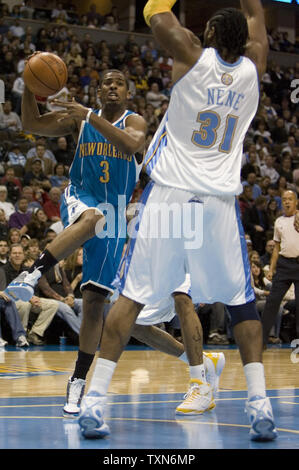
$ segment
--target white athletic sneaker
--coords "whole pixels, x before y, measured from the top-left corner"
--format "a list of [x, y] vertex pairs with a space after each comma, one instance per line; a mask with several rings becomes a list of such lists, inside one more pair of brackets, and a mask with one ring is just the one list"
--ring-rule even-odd
[[3, 347], [8, 344], [7, 340], [6, 342], [1, 336], [0, 339], [0, 347]]
[[225, 365], [225, 357], [223, 353], [208, 353], [204, 352], [203, 354], [206, 377], [207, 382], [212, 386], [213, 395], [218, 391], [219, 383], [220, 376], [222, 372]]
[[184, 401], [175, 409], [177, 414], [191, 415], [195, 415], [200, 414], [206, 411], [211, 410], [216, 406], [214, 401], [212, 389], [211, 385], [207, 383], [204, 383], [199, 380], [191, 379], [190, 383], [190, 387], [187, 393], [184, 397]]
[[16, 346], [19, 347], [29, 347], [29, 344], [25, 336], [26, 335], [20, 335], [17, 340], [16, 342]]
[[29, 301], [32, 297], [34, 293], [34, 288], [38, 281], [41, 276], [41, 272], [37, 269], [36, 269], [31, 273], [26, 272], [28, 271], [24, 271], [18, 276], [8, 285], [4, 291], [12, 300], [17, 301], [15, 300]]
[[66, 418], [74, 418], [78, 417], [80, 410], [80, 406], [81, 402], [84, 392], [86, 381], [82, 379], [75, 378], [72, 382], [71, 376], [68, 381], [67, 390], [66, 402], [63, 409], [63, 416]]
[[82, 435], [86, 438], [104, 438], [110, 434], [110, 430], [107, 424], [104, 422], [103, 411], [107, 399], [106, 396], [101, 395], [96, 392], [90, 392], [82, 399], [81, 409], [78, 421]]
[[277, 433], [275, 426], [272, 408], [269, 398], [263, 398], [259, 396], [255, 396], [246, 402], [245, 409], [247, 413], [251, 426], [250, 433], [251, 440], [258, 441], [267, 441], [276, 439]]

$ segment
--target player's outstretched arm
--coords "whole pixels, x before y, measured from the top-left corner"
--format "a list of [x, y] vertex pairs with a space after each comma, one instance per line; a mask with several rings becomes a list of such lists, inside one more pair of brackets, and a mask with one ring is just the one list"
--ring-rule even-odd
[[29, 90], [26, 86], [22, 97], [22, 105], [21, 114], [23, 129], [34, 134], [49, 137], [55, 137], [64, 136], [71, 133], [75, 137], [77, 130], [77, 125], [75, 120], [71, 118], [65, 119], [63, 123], [58, 122], [61, 115], [61, 111], [55, 111], [40, 115], [36, 100], [34, 94], [29, 91]]
[[[146, 123], [143, 117], [139, 115], [129, 115], [126, 120], [126, 125], [125, 129], [118, 128], [102, 117], [92, 112], [89, 118], [89, 123], [108, 140], [116, 146], [121, 151], [129, 155], [131, 155], [137, 152], [142, 152], [145, 144], [145, 139], [147, 127]], [[86, 119], [90, 109], [78, 103], [74, 99], [70, 102], [65, 102], [54, 99], [53, 103], [58, 106], [65, 108], [65, 111], [61, 112], [58, 122], [62, 123], [67, 119], [73, 118], [75, 121], [80, 122]]]
[[176, 0], [149, 0], [145, 6], [144, 11], [144, 17], [147, 24], [151, 27], [154, 37], [163, 48], [168, 51], [171, 56], [178, 62], [184, 64], [189, 68], [197, 61], [201, 54], [202, 50], [202, 46], [199, 40], [194, 36], [192, 32], [182, 26], [176, 17], [171, 11], [171, 9], [176, 2]]
[[256, 64], [260, 79], [266, 71], [268, 53], [269, 47], [266, 28], [265, 24], [264, 11], [260, 0], [240, 0], [242, 10], [247, 20], [249, 32], [249, 42], [247, 48], [247, 56]]

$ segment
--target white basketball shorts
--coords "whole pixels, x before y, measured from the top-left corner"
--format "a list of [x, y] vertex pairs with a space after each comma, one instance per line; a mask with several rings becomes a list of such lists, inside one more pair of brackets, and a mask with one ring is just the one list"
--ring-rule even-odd
[[221, 302], [228, 305], [240, 305], [253, 301], [255, 297], [251, 282], [251, 276], [244, 233], [241, 221], [238, 200], [234, 197], [202, 196], [178, 189], [158, 185], [150, 181], [145, 189], [141, 198], [137, 216], [128, 228], [130, 237], [126, 252], [120, 264], [116, 278], [113, 284], [122, 295], [145, 305], [152, 305], [169, 296], [184, 282], [186, 273], [190, 273], [191, 281], [191, 296], [194, 303], [208, 303]]

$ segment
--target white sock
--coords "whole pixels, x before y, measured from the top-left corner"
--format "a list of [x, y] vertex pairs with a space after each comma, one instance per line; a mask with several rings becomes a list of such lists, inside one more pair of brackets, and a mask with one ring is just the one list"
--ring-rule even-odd
[[117, 364], [112, 361], [100, 358], [96, 360], [96, 364], [91, 381], [89, 388], [88, 393], [93, 391], [101, 394], [102, 395], [106, 395], [116, 366]]
[[264, 371], [264, 365], [258, 362], [254, 362], [245, 365], [243, 369], [246, 379], [248, 391], [248, 400], [255, 396], [259, 396], [265, 398], [266, 396], [266, 389]]
[[194, 379], [199, 380], [204, 383], [206, 383], [205, 370], [204, 364], [200, 364], [202, 365], [192, 366], [189, 367], [191, 380], [192, 379]]
[[177, 358], [186, 363], [188, 363], [188, 359], [186, 354], [185, 352], [180, 356]]

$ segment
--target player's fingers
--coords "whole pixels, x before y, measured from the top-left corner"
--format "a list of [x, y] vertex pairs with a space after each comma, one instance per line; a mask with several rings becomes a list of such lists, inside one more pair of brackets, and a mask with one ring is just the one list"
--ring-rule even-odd
[[68, 118], [69, 116], [69, 114], [65, 113], [63, 114], [61, 114], [59, 118], [58, 117], [57, 122], [61, 122]]

